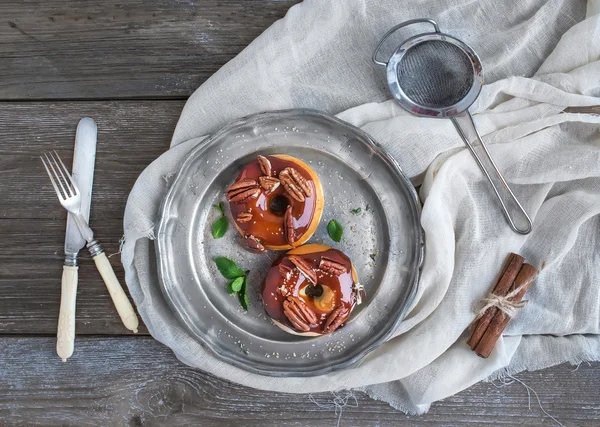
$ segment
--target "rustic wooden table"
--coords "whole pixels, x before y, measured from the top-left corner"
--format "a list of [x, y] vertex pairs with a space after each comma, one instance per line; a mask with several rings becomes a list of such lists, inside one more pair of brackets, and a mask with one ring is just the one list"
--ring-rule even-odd
[[[122, 217], [127, 196], [139, 173], [165, 150], [185, 100], [195, 88], [287, 11], [295, 0], [254, 0], [81, 1], [54, 0], [30, 1], [0, 1], [0, 248], [0, 425], [157, 425], [250, 426], [335, 425], [337, 418], [332, 408], [315, 406], [305, 394], [276, 394], [238, 386], [180, 364], [168, 349], [152, 339], [143, 325], [138, 336], [130, 336], [121, 324], [105, 288], [88, 255], [82, 253], [77, 306], [77, 338], [75, 355], [65, 364], [55, 355], [55, 335], [58, 312], [65, 212], [60, 209], [37, 156], [42, 152], [53, 148], [65, 154], [72, 152], [76, 124], [82, 116], [92, 116], [98, 123], [99, 135], [91, 221], [109, 254], [117, 252], [122, 231]], [[479, 425], [506, 424], [549, 425], [554, 423], [542, 413], [533, 395], [530, 409], [527, 389], [517, 382], [503, 387], [482, 383], [434, 405], [427, 415], [408, 417], [384, 404], [357, 393], [358, 407], [344, 409], [341, 425]], [[545, 409], [566, 425], [600, 425], [600, 364], [582, 364], [578, 369], [565, 365], [536, 372], [518, 374], [518, 378], [536, 390]], [[118, 257], [111, 258], [117, 275], [124, 280]], [[326, 406], [329, 394], [314, 395], [317, 401]]]

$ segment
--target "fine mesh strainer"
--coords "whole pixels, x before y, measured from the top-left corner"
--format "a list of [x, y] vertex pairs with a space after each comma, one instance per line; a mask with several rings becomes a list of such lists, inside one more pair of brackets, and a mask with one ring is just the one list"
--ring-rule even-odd
[[[441, 32], [436, 22], [430, 19], [416, 19], [401, 23], [386, 33], [373, 54], [373, 60], [376, 64], [386, 66], [388, 86], [392, 94], [402, 107], [413, 114], [426, 117], [451, 119], [459, 134], [469, 149], [480, 168], [490, 183], [501, 205], [504, 214], [511, 228], [519, 234], [528, 234], [532, 227], [530, 219], [501, 174], [476, 129], [471, 115], [468, 110], [480, 93], [483, 83], [483, 73], [481, 61], [476, 54], [468, 45], [457, 39]], [[399, 29], [415, 23], [428, 23], [434, 26], [435, 32], [419, 34], [404, 41], [395, 51], [386, 63], [376, 58], [384, 42]], [[508, 208], [510, 203], [520, 216], [518, 227]], [[478, 141], [485, 156], [477, 155], [475, 141]], [[483, 160], [489, 163], [488, 169], [484, 164]]]

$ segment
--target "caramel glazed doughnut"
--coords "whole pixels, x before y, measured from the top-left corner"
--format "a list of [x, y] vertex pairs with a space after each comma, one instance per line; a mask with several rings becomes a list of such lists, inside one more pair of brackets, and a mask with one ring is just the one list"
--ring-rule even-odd
[[285, 254], [273, 263], [263, 285], [263, 301], [266, 312], [281, 329], [292, 334], [308, 336], [317, 336], [333, 332], [347, 320], [355, 306], [361, 304], [365, 297], [364, 288], [359, 284], [356, 272], [350, 260], [343, 252], [318, 244], [309, 244], [292, 250]]
[[309, 166], [300, 160], [288, 155], [275, 155], [263, 156], [259, 155], [256, 161], [245, 167], [232, 185], [227, 188], [226, 195], [236, 227], [242, 235], [249, 250], [256, 253], [261, 253], [267, 250], [286, 250], [303, 244], [313, 235], [319, 223], [323, 209], [324, 201], [323, 192], [319, 178]]

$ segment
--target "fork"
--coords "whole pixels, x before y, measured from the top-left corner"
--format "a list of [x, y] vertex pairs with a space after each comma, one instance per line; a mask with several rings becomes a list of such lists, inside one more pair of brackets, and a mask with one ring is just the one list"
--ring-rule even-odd
[[[102, 247], [94, 238], [94, 233], [83, 216], [80, 209], [81, 199], [81, 194], [70, 173], [58, 154], [55, 150], [54, 153], [46, 153], [40, 157], [62, 206], [73, 216], [82, 236], [87, 242], [87, 247], [106, 286], [121, 319], [126, 328], [136, 333], [138, 332], [139, 321], [132, 306], [122, 288]], [[59, 316], [59, 325], [63, 324], [60, 318], [63, 314], [62, 304], [61, 300], [61, 310]], [[74, 310], [65, 310], [70, 313], [74, 317]], [[67, 323], [74, 325], [74, 318]], [[60, 326], [58, 333], [61, 334]]]

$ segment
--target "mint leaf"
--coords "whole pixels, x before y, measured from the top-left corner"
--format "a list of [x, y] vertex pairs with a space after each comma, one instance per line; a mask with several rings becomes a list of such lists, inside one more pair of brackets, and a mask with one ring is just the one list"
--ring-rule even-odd
[[244, 283], [244, 277], [238, 277], [231, 282], [231, 289], [235, 292], [240, 292]]
[[235, 262], [225, 257], [218, 257], [214, 260], [220, 272], [225, 278], [230, 279], [235, 279], [239, 277], [243, 277], [245, 274], [244, 270], [238, 267]]
[[343, 228], [339, 223], [339, 222], [334, 219], [329, 222], [327, 227], [328, 233], [332, 240], [336, 242], [340, 242], [342, 238], [343, 232]]
[[247, 311], [249, 302], [247, 291], [246, 276], [248, 272], [243, 270], [233, 261], [225, 257], [218, 257], [214, 260], [219, 270], [224, 277], [231, 280], [226, 286], [226, 291], [230, 294], [237, 293], [238, 298], [242, 307]]
[[219, 202], [217, 205], [213, 205], [214, 208], [219, 211], [221, 215], [219, 219], [213, 223], [211, 230], [212, 235], [216, 239], [223, 237], [228, 229], [228, 221], [224, 214], [223, 202]]
[[228, 221], [226, 217], [222, 215], [212, 226], [212, 234], [215, 239], [217, 239], [223, 237], [226, 232], [228, 228]]
[[235, 292], [232, 287], [233, 281], [231, 281], [227, 283], [226, 288], [227, 293], [231, 295], [231, 294], [235, 293]]
[[360, 208], [352, 209], [351, 212], [352, 214], [357, 215], [361, 213], [361, 208], [359, 207]]
[[247, 288], [247, 284], [244, 276], [242, 286], [239, 292], [238, 293], [238, 298], [241, 305], [244, 309], [246, 311], [248, 311], [249, 297], [248, 298]]

